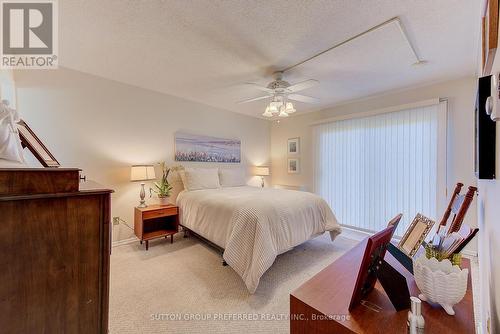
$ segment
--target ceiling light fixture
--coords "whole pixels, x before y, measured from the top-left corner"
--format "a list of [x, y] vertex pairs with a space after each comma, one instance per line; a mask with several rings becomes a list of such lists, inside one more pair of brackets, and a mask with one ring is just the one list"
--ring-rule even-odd
[[293, 103], [289, 102], [286, 103], [285, 111], [288, 115], [289, 114], [296, 112], [296, 110], [293, 105]]
[[270, 111], [270, 107], [268, 106], [265, 111], [262, 115], [265, 117], [273, 117], [273, 113]]
[[[292, 102], [278, 101], [275, 100], [277, 99], [273, 99], [266, 108], [264, 114], [263, 112], [262, 116], [270, 118], [275, 116], [284, 117], [288, 117], [290, 113], [291, 114], [297, 111], [294, 107]], [[280, 98], [283, 100], [283, 97]]]
[[279, 117], [288, 117], [289, 115], [289, 114], [285, 112], [286, 111], [282, 109], [280, 113], [279, 112]]

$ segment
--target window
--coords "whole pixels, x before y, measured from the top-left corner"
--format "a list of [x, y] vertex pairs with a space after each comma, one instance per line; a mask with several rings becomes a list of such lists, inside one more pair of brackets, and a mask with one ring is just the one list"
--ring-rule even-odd
[[391, 112], [363, 114], [364, 116], [356, 118], [334, 120], [327, 123], [318, 124], [313, 126], [314, 154], [314, 191], [328, 202], [342, 225], [372, 232], [378, 231], [386, 227], [388, 221], [398, 213], [403, 213], [403, 218], [395, 234], [401, 236], [415, 215], [419, 212], [433, 219], [437, 219], [438, 211], [442, 213], [446, 194], [446, 102], [432, 101], [419, 106]]

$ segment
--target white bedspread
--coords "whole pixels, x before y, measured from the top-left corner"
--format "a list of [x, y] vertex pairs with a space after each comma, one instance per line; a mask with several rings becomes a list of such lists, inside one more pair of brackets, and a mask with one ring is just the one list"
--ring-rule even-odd
[[177, 204], [180, 209], [180, 218], [181, 224], [221, 247], [225, 249], [223, 256], [224, 260], [241, 276], [250, 293], [254, 293], [259, 283], [260, 278], [273, 263], [277, 255], [287, 251], [296, 246], [326, 231], [330, 231], [332, 241], [341, 231], [339, 224], [327, 203], [320, 197], [312, 193], [280, 189], [262, 188], [245, 186], [216, 189], [189, 191], [182, 191], [177, 198]]

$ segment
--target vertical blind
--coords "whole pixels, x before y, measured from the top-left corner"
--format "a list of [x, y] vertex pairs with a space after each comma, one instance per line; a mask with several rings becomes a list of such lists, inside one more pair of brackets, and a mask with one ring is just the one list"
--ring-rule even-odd
[[435, 220], [445, 195], [446, 179], [445, 175], [446, 145], [446, 108], [442, 103], [359, 118], [346, 119], [319, 124], [313, 127], [314, 153], [314, 191], [324, 198], [332, 208], [339, 222], [343, 225], [371, 232], [379, 231], [387, 226], [387, 222], [398, 213], [403, 213], [403, 218], [399, 225], [395, 235], [401, 236], [418, 212]]

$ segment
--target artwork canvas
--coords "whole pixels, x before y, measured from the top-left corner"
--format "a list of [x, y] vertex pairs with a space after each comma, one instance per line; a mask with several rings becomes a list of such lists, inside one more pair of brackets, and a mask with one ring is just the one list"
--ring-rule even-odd
[[299, 173], [299, 159], [288, 159], [288, 173], [295, 174]]
[[175, 135], [175, 161], [182, 161], [205, 162], [232, 163], [241, 163], [241, 141], [238, 139], [228, 139], [190, 134], [182, 132], [177, 132]]
[[291, 155], [296, 155], [300, 153], [300, 145], [299, 138], [290, 138], [292, 139], [288, 139], [288, 154]]

